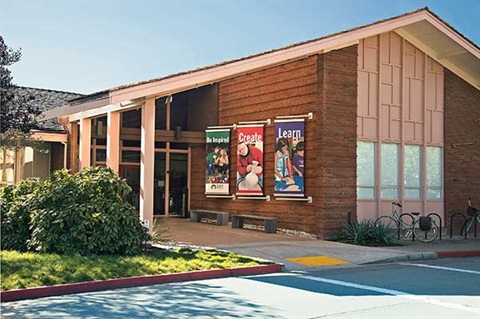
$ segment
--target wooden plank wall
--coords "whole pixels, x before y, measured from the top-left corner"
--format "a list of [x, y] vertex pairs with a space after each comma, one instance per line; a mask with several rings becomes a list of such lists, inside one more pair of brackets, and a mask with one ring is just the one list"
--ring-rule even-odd
[[[273, 124], [265, 126], [264, 147], [264, 189], [266, 195], [271, 195], [272, 201], [253, 200], [206, 199], [204, 194], [205, 158], [206, 151], [202, 145], [192, 151], [192, 175], [191, 208], [227, 211], [231, 214], [247, 213], [278, 218], [279, 227], [303, 231], [315, 234], [320, 238], [327, 236], [345, 224], [347, 213], [355, 203], [355, 197], [347, 199], [339, 198], [340, 204], [331, 204], [332, 197], [324, 191], [343, 196], [355, 196], [356, 174], [355, 166], [356, 130], [356, 46], [331, 52], [321, 56], [317, 55], [250, 73], [220, 82], [219, 87], [219, 122], [210, 125], [230, 125], [238, 122], [271, 119]], [[313, 197], [313, 203], [289, 201], [276, 201], [273, 196], [274, 188], [274, 158], [275, 140], [273, 119], [277, 116], [306, 114], [310, 112], [314, 112], [314, 119], [305, 121], [306, 139], [306, 165], [305, 194]], [[235, 193], [236, 169], [236, 131], [232, 131], [230, 185], [231, 193]], [[330, 147], [337, 142], [349, 141], [347, 146]], [[347, 188], [339, 193], [331, 188]], [[321, 151], [323, 144], [328, 146], [330, 150]], [[354, 165], [346, 170], [344, 165]], [[343, 111], [345, 103], [349, 107]], [[343, 160], [347, 153], [348, 161]], [[321, 123], [327, 122], [328, 127]], [[330, 211], [325, 215], [326, 208]], [[340, 226], [339, 220], [344, 221]]]

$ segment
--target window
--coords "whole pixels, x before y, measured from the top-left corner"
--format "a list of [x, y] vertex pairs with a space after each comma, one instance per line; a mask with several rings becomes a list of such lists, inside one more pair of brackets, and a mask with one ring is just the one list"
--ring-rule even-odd
[[442, 164], [442, 149], [439, 147], [426, 147], [426, 182], [427, 192], [426, 197], [432, 199], [437, 199], [442, 198], [442, 193], [443, 189], [442, 187], [443, 183]]
[[404, 197], [410, 199], [419, 199], [421, 196], [421, 169], [420, 146], [418, 145], [405, 145], [404, 154], [404, 182], [405, 192]]
[[398, 144], [382, 144], [381, 147], [381, 198], [398, 198]]
[[139, 140], [122, 140], [122, 146], [125, 147], [136, 147], [140, 148], [141, 146], [141, 141]]
[[357, 198], [362, 199], [370, 199], [375, 198], [375, 144], [371, 142], [362, 142], [360, 140], [357, 144]]
[[122, 125], [123, 128], [141, 128], [141, 109], [133, 109], [135, 110], [126, 111], [121, 113], [121, 117]]
[[106, 149], [96, 149], [96, 153], [95, 151], [96, 156], [95, 161], [98, 162], [106, 162], [106, 157], [107, 157], [106, 153]]
[[123, 163], [140, 163], [141, 156], [141, 152], [139, 151], [127, 151], [123, 150], [121, 154], [122, 154], [121, 161]]

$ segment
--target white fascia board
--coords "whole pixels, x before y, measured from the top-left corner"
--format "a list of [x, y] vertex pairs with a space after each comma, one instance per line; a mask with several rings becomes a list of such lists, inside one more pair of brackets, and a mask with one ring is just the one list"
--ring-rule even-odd
[[[450, 62], [448, 58], [440, 57], [437, 54], [437, 53], [424, 44], [413, 35], [403, 29], [399, 29], [394, 31], [413, 45], [421, 50], [437, 62], [446, 68], [450, 70], [456, 74], [465, 81], [480, 90], [480, 80], [468, 74], [463, 70], [453, 63]], [[470, 51], [464, 50], [465, 53]]]
[[69, 122], [73, 122], [85, 118], [92, 118], [108, 114], [108, 112], [112, 112], [126, 109], [127, 108], [123, 108], [118, 104], [111, 104], [104, 106], [87, 110], [69, 115], [68, 114]]
[[444, 23], [431, 14], [427, 12], [426, 19], [431, 24], [445, 34], [463, 48], [468, 51], [478, 59], [480, 59], [480, 50], [473, 45], [473, 44], [453, 30]]

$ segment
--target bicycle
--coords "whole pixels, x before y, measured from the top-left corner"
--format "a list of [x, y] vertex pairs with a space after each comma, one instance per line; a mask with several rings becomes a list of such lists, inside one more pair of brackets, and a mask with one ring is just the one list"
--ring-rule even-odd
[[480, 211], [476, 208], [472, 206], [471, 201], [471, 200], [470, 196], [468, 200], [467, 217], [461, 229], [461, 235], [464, 236], [471, 228], [471, 227], [475, 221], [480, 224]]
[[[391, 215], [386, 215], [378, 217], [375, 222], [375, 225], [382, 225], [383, 227], [391, 229], [398, 237], [400, 240], [400, 237], [416, 239], [422, 242], [428, 243], [436, 239], [439, 233], [439, 229], [434, 220], [430, 217], [419, 216], [421, 212], [403, 213], [399, 214], [397, 211], [397, 206], [399, 210], [402, 209], [402, 205], [398, 202], [392, 202], [392, 211]], [[403, 218], [405, 216], [410, 217], [410, 223], [406, 222]]]
[[404, 214], [399, 214], [397, 211], [397, 207], [400, 211], [402, 209], [402, 205], [398, 202], [391, 202], [392, 205], [391, 214], [378, 217], [375, 222], [375, 224], [381, 224], [387, 228], [394, 229], [396, 234], [400, 231], [404, 232], [404, 233], [411, 227], [411, 223], [408, 223], [404, 222], [400, 215], [403, 217]]

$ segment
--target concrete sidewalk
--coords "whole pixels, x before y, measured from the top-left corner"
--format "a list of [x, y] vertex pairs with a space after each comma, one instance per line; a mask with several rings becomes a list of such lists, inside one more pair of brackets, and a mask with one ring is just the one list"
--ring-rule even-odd
[[402, 261], [434, 259], [444, 257], [457, 257], [480, 256], [480, 233], [477, 238], [449, 237], [444, 235], [442, 241], [438, 239], [431, 243], [414, 242], [406, 240], [399, 241], [399, 246], [381, 247], [367, 247], [320, 240], [302, 238], [279, 233], [275, 234], [266, 234], [259, 230], [243, 229], [233, 229], [229, 226], [219, 226], [203, 223], [193, 223], [183, 219], [171, 219], [166, 220], [171, 230], [171, 239], [177, 240], [200, 246], [207, 246], [230, 251], [247, 256], [260, 258], [283, 264], [286, 270], [305, 270], [314, 267], [356, 265]]

